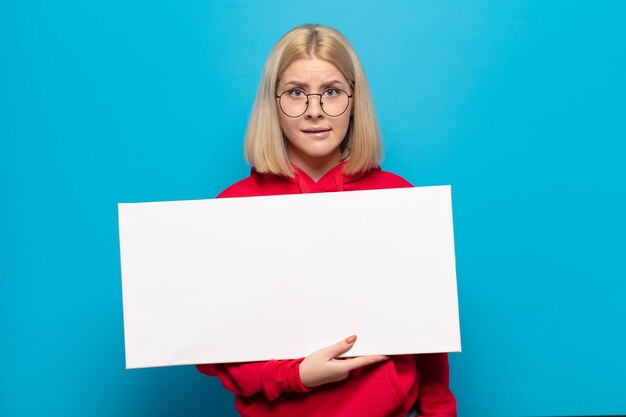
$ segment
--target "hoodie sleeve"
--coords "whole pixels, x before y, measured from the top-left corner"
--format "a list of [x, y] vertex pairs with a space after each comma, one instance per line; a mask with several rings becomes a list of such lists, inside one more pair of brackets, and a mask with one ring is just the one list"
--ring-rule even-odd
[[309, 392], [310, 388], [305, 387], [300, 380], [299, 365], [304, 358], [293, 360], [273, 360], [261, 362], [218, 364], [209, 364], [195, 365], [199, 371], [210, 376], [217, 376], [226, 388], [237, 395], [249, 397], [261, 393], [270, 401], [275, 400], [284, 392]]
[[435, 354], [425, 354], [417, 355], [417, 363], [420, 375], [417, 405], [419, 416], [446, 417], [457, 417], [456, 400], [449, 388], [449, 370], [448, 357], [447, 353], [437, 353]]

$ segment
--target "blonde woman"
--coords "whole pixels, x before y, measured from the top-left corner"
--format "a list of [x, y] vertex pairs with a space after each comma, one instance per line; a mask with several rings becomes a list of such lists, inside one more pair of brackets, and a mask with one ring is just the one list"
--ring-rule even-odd
[[[220, 194], [221, 198], [410, 187], [409, 183], [397, 175], [382, 171], [378, 166], [381, 156], [381, 141], [367, 81], [358, 57], [345, 37], [334, 29], [316, 25], [303, 25], [285, 34], [274, 47], [265, 64], [260, 86], [245, 138], [245, 157], [253, 168], [250, 176], [229, 187]], [[456, 402], [449, 388], [449, 371], [447, 354], [400, 355], [391, 357], [371, 356], [336, 359], [355, 344], [355, 335], [300, 359], [234, 364], [196, 365], [202, 373], [219, 377], [224, 386], [235, 394], [235, 406], [242, 417], [361, 416], [365, 417], [456, 416]]]

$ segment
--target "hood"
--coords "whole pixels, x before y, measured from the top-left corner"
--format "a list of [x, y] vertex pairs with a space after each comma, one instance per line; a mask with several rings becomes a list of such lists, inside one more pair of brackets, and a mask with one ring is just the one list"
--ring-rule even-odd
[[[252, 175], [260, 177], [258, 179], [265, 183], [274, 183], [271, 185], [279, 186], [282, 188], [286, 188], [292, 193], [308, 193], [329, 192], [344, 191], [344, 185], [358, 180], [368, 173], [368, 171], [354, 175], [347, 175], [343, 172], [343, 168], [347, 161], [343, 161], [329, 171], [316, 182], [305, 172], [296, 166], [292, 164], [295, 174], [293, 177], [278, 176], [271, 174], [261, 174], [252, 169]], [[381, 168], [377, 167], [372, 170], [378, 170]]]

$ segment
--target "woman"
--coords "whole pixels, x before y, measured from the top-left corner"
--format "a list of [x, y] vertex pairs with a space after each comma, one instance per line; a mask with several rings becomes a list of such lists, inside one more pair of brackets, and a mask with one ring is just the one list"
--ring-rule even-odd
[[[234, 197], [411, 187], [409, 183], [400, 177], [380, 170], [381, 141], [367, 81], [358, 58], [348, 41], [338, 32], [330, 28], [316, 25], [305, 25], [289, 31], [274, 47], [265, 64], [260, 87], [246, 134], [245, 145], [246, 158], [253, 168], [250, 176], [224, 190], [218, 197]], [[219, 377], [224, 386], [235, 394], [235, 406], [242, 416], [270, 416], [283, 417], [318, 416], [323, 417], [344, 416], [386, 417], [425, 416], [456, 416], [456, 402], [449, 388], [449, 372], [447, 354], [400, 355], [391, 357], [369, 356], [341, 359], [335, 359], [355, 344], [356, 336], [350, 337], [301, 359], [234, 364], [198, 365], [200, 372]]]

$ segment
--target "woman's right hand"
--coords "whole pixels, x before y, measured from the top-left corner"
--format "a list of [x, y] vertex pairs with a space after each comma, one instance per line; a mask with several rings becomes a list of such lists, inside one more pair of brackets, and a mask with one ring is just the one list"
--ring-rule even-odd
[[328, 383], [340, 381], [348, 377], [350, 371], [388, 359], [390, 357], [379, 355], [365, 356], [349, 358], [336, 358], [350, 349], [356, 340], [356, 336], [351, 336], [337, 343], [317, 351], [306, 357], [299, 365], [299, 372], [303, 385], [310, 388]]

